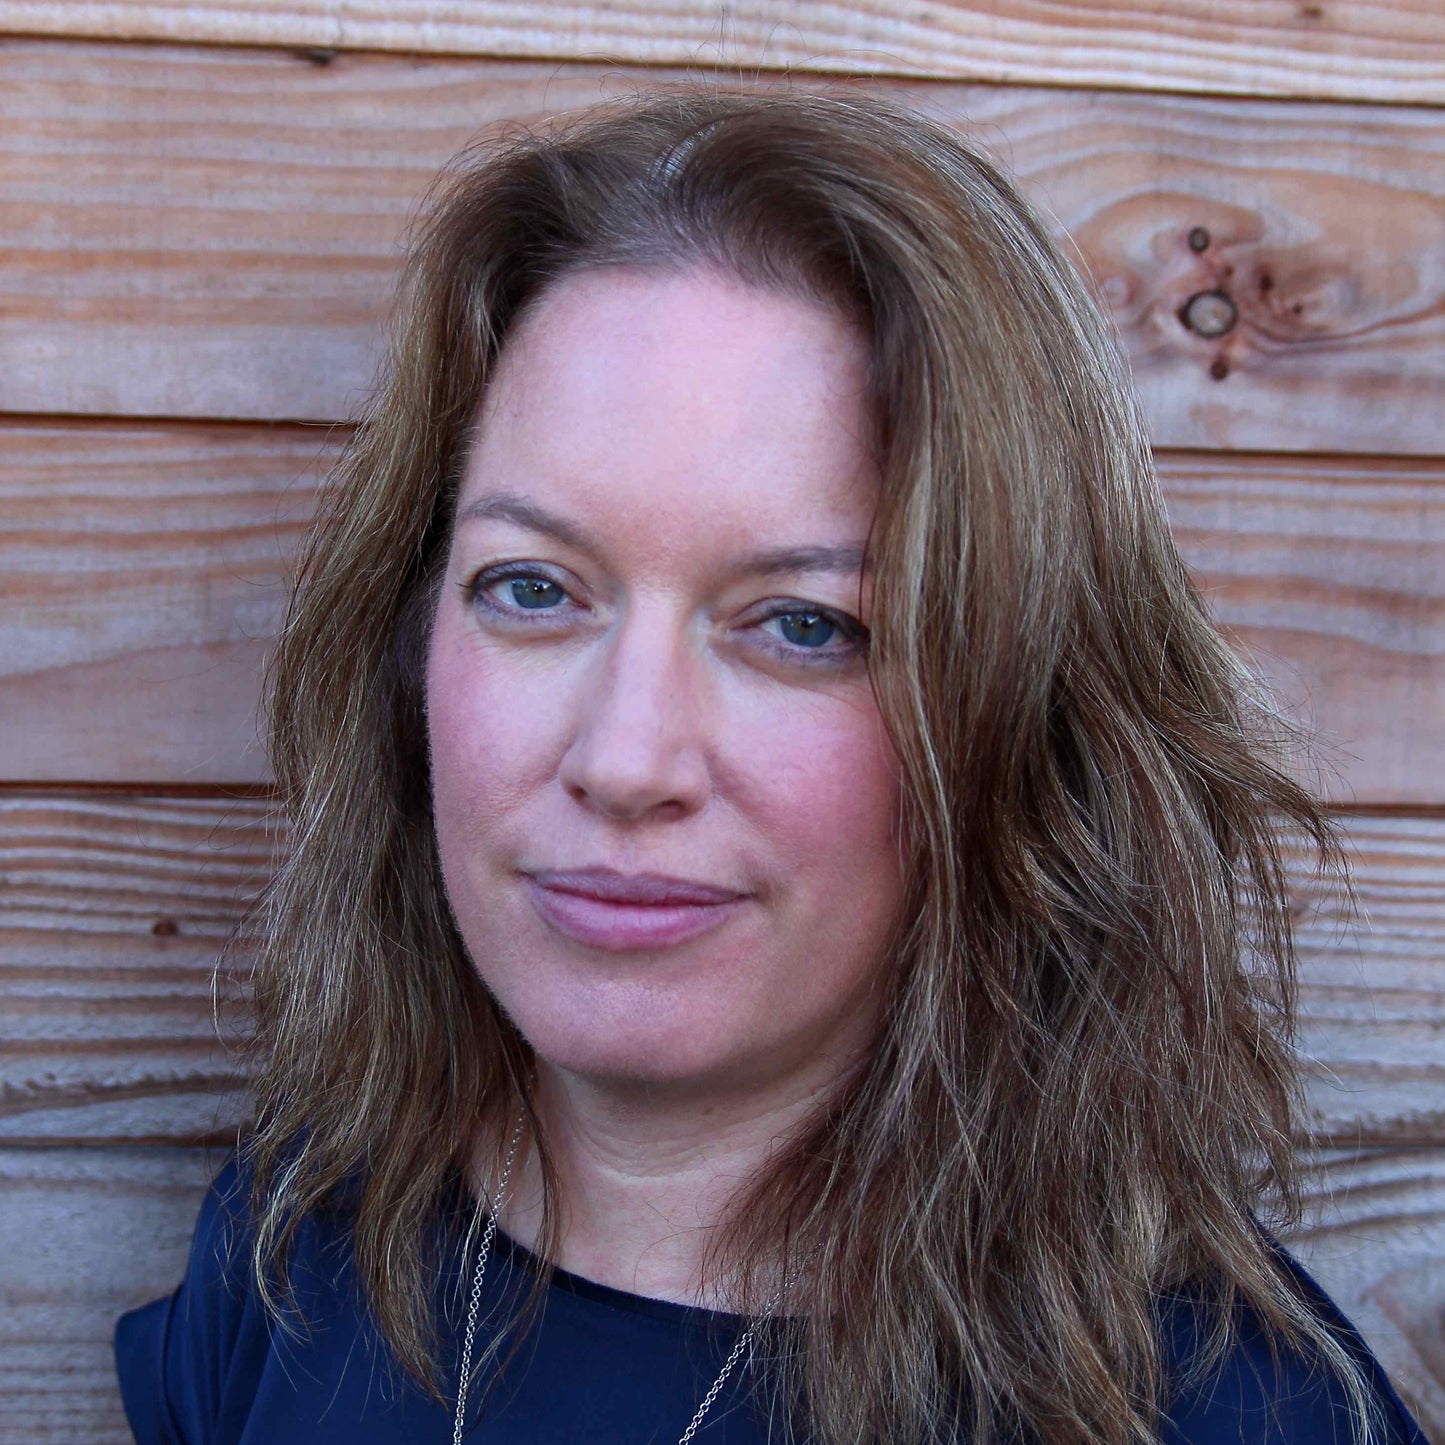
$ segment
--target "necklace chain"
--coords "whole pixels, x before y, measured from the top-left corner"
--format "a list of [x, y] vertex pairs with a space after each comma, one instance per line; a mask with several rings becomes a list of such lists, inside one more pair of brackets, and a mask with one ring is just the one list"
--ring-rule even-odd
[[495, 1201], [482, 1236], [470, 1295], [467, 1324], [460, 1366], [457, 1405], [454, 1426], [453, 1445], [461, 1445], [472, 1352], [484, 1271], [497, 1229], [497, 1221], [503, 1205], [523, 1126], [523, 1120], [519, 1119], [510, 1143]]
[[[471, 1289], [461, 1360], [453, 1438], [453, 1445], [461, 1445], [472, 1355], [483, 1277], [497, 1230], [497, 1220], [503, 1206], [523, 1127], [523, 1120], [519, 1119], [511, 1140], [498, 1187], [495, 1201], [481, 1238]], [[678, 1445], [689, 1445], [731, 1374], [754, 1340], [757, 1326], [749, 1326], [739, 1338], [679, 1439]], [[768, 1318], [797, 1277], [796, 1272], [779, 1289], [767, 1305], [763, 1317]]]

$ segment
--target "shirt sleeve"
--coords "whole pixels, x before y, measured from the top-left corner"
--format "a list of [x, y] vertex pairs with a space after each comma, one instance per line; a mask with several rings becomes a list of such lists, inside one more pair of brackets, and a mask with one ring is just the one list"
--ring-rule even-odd
[[245, 1212], [247, 1188], [233, 1153], [211, 1184], [200, 1207], [183, 1280], [172, 1294], [121, 1315], [114, 1332], [114, 1351], [122, 1401], [137, 1445], [216, 1445], [233, 1434], [224, 1428], [227, 1411], [244, 1374], [264, 1349], [267, 1331], [250, 1287], [250, 1239]]
[[[1174, 1401], [1163, 1436], [1166, 1445], [1356, 1445], [1359, 1428], [1345, 1391], [1335, 1372], [1278, 1344], [1278, 1360], [1272, 1355], [1264, 1326], [1252, 1312], [1243, 1313], [1235, 1345], [1215, 1375]], [[1428, 1441], [1360, 1333], [1304, 1267], [1268, 1231], [1261, 1231], [1271, 1250], [1297, 1282], [1302, 1295], [1363, 1370], [1377, 1414], [1377, 1445], [1428, 1445]]]

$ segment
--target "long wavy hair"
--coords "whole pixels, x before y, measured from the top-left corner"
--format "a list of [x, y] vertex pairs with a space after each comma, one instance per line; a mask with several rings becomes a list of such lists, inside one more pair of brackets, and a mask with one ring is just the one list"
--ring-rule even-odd
[[501, 1153], [519, 1111], [534, 1131], [548, 1199], [539, 1254], [557, 1247], [556, 1177], [532, 1099], [530, 1050], [481, 983], [448, 907], [434, 835], [422, 690], [424, 661], [472, 419], [509, 331], [560, 277], [592, 268], [721, 266], [747, 283], [826, 301], [866, 324], [882, 493], [869, 549], [876, 579], [869, 661], [874, 693], [903, 770], [910, 891], [887, 959], [888, 1003], [873, 1052], [732, 1204], [709, 1258], [749, 1311], [790, 1263], [808, 1263], [768, 1353], [793, 1417], [822, 1445], [1037, 1438], [1064, 1445], [1146, 1445], [1173, 1388], [1161, 1356], [1158, 1300], [1192, 1281], [1212, 1306], [1197, 1377], [1218, 1363], [1243, 1302], [1286, 1344], [1313, 1350], [1348, 1386], [1361, 1439], [1371, 1439], [1368, 1386], [1351, 1356], [1305, 1302], [1260, 1231], [1299, 1220], [1302, 1094], [1293, 1047], [1297, 971], [1282, 858], [1287, 834], [1307, 840], [1321, 871], [1350, 887], [1336, 826], [1289, 767], [1300, 740], [1216, 630], [1171, 538], [1151, 453], [1117, 340], [1089, 286], [1000, 167], [948, 126], [853, 89], [688, 82], [633, 91], [583, 110], [490, 131], [446, 169], [411, 240], [382, 376], [316, 514], [268, 673], [269, 752], [291, 847], [258, 905], [251, 1044], [257, 1114], [242, 1143], [251, 1167], [256, 1284], [279, 1314], [290, 1289], [286, 1258], [303, 1219], [346, 1195], [357, 1269], [372, 1315], [403, 1366], [442, 1399], [426, 1240], [459, 1169]]

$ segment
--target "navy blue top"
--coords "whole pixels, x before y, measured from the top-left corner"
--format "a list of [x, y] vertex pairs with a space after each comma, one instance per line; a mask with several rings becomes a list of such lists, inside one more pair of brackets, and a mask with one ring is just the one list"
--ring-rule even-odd
[[[361, 1305], [347, 1231], [338, 1212], [308, 1217], [293, 1256], [293, 1278], [308, 1333], [289, 1335], [266, 1316], [250, 1285], [244, 1183], [233, 1155], [212, 1185], [202, 1205], [184, 1279], [175, 1293], [121, 1316], [114, 1349], [125, 1408], [139, 1445], [419, 1445], [452, 1439], [456, 1373], [475, 1249], [464, 1254], [466, 1217], [459, 1208], [440, 1228], [434, 1294], [450, 1408], [442, 1408], [403, 1372]], [[500, 1370], [487, 1370], [469, 1397], [467, 1440], [482, 1445], [559, 1445], [585, 1438], [596, 1445], [671, 1445], [682, 1433], [744, 1326], [740, 1318], [627, 1293], [557, 1270], [540, 1314], [526, 1329]], [[1343, 1392], [1332, 1376], [1285, 1352], [1276, 1371], [1261, 1326], [1244, 1312], [1236, 1342], [1216, 1376], [1171, 1403], [1162, 1427], [1163, 1445], [1345, 1445], [1354, 1438]], [[1362, 1338], [1300, 1265], [1270, 1239], [1311, 1300], [1366, 1366], [1389, 1425], [1388, 1445], [1428, 1445]], [[702, 1422], [697, 1445], [759, 1445], [768, 1438], [746, 1356]], [[481, 1350], [521, 1298], [538, 1261], [499, 1232], [486, 1273], [476, 1338]], [[1195, 1311], [1176, 1303], [1163, 1310], [1166, 1361], [1177, 1367], [1195, 1346]]]

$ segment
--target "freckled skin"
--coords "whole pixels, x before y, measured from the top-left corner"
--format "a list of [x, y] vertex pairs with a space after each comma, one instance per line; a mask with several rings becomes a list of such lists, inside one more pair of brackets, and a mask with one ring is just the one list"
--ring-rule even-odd
[[[523, 495], [596, 539], [596, 556], [505, 518], [474, 518], [456, 530], [427, 664], [427, 702], [437, 836], [448, 892], [462, 935], [482, 977], [547, 1067], [593, 1082], [720, 1091], [818, 1087], [864, 1049], [876, 1023], [880, 950], [904, 890], [897, 834], [900, 776], [859, 656], [835, 630], [821, 649], [766, 611], [780, 600], [867, 620], [868, 584], [856, 572], [729, 578], [729, 559], [765, 546], [863, 543], [877, 503], [878, 475], [861, 442], [866, 341], [832, 310], [702, 271], [670, 276], [618, 269], [570, 277], [553, 289], [507, 346], [482, 405], [480, 433], [462, 483], [458, 507], [498, 490]], [[666, 949], [618, 953], [588, 947], [550, 929], [530, 901], [521, 870], [597, 866], [671, 874], [748, 892], [747, 902], [715, 931]], [[539, 564], [544, 607], [525, 612], [510, 578], [484, 588], [508, 613], [492, 616], [467, 590], [482, 569], [513, 561]], [[845, 661], [834, 667], [806, 664], [820, 652]]]

